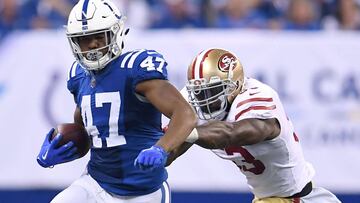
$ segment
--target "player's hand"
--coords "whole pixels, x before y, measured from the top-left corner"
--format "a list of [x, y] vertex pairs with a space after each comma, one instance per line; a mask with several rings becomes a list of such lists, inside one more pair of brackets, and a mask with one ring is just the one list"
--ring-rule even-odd
[[54, 139], [50, 141], [52, 135], [55, 129], [51, 129], [46, 136], [39, 153], [37, 157], [37, 162], [38, 162], [40, 166], [47, 168], [47, 167], [51, 167], [57, 164], [68, 162], [76, 159], [79, 158], [79, 154], [77, 153], [77, 149], [73, 142], [69, 142], [59, 147], [57, 147], [57, 146], [60, 141], [62, 136], [61, 134], [57, 134]]
[[168, 156], [168, 154], [162, 147], [154, 145], [150, 148], [142, 150], [137, 157], [134, 162], [134, 166], [142, 170], [147, 171], [145, 170], [150, 170], [150, 171], [160, 167], [164, 167]]

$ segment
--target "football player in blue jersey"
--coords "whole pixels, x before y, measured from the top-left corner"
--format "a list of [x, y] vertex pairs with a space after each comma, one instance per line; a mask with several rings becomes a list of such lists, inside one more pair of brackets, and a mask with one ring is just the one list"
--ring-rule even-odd
[[[197, 120], [194, 111], [177, 90], [167, 80], [167, 63], [161, 54], [153, 50], [138, 50], [122, 53], [124, 36], [128, 33], [124, 26], [125, 18], [109, 0], [80, 0], [74, 7], [70, 13], [67, 27], [67, 36], [76, 60], [69, 70], [68, 89], [73, 94], [76, 105], [74, 117], [75, 122], [85, 126], [92, 140], [91, 156], [85, 173], [66, 189], [57, 195], [52, 202], [108, 202], [131, 203], [157, 203], [170, 202], [169, 190], [166, 180], [168, 175], [164, 166], [169, 153], [181, 144], [195, 127]], [[53, 132], [53, 128], [46, 137], [37, 159], [38, 163], [44, 167], [50, 167], [60, 163], [68, 162], [78, 158], [74, 144], [70, 142], [58, 148], [55, 147], [61, 138], [58, 134], [53, 140], [49, 141], [49, 137]], [[164, 135], [161, 129], [161, 114], [165, 115], [171, 119], [168, 130]]]

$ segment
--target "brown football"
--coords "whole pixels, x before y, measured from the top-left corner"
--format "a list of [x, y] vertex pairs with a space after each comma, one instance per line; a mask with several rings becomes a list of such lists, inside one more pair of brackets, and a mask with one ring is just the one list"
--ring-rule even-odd
[[63, 135], [58, 145], [59, 146], [61, 146], [69, 142], [69, 141], [73, 141], [75, 145], [77, 148], [77, 150], [80, 155], [80, 157], [83, 157], [89, 151], [90, 147], [90, 138], [85, 128], [81, 125], [74, 123], [64, 123], [58, 125], [53, 134], [51, 139], [52, 139], [59, 133]]

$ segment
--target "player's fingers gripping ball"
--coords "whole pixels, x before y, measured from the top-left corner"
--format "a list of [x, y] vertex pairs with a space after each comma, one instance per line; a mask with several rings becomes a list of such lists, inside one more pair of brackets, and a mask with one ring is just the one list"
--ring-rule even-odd
[[46, 136], [36, 161], [43, 167], [50, 167], [54, 165], [71, 161], [81, 157], [86, 154], [90, 147], [90, 141], [86, 131], [82, 126], [75, 124], [61, 124], [55, 129], [51, 129]]
[[51, 129], [47, 135], [46, 136], [44, 142], [42, 146], [39, 154], [37, 157], [37, 162], [38, 162], [40, 166], [45, 167], [45, 168], [54, 166], [54, 165], [70, 161], [75, 159], [79, 157], [79, 154], [77, 153], [77, 149], [71, 141], [63, 145], [58, 147], [59, 143], [63, 136], [61, 134], [57, 134], [53, 139], [51, 138], [54, 133], [55, 129]]
[[165, 165], [168, 155], [168, 154], [162, 147], [154, 145], [150, 148], [142, 150], [137, 157], [134, 162], [134, 166], [142, 170], [152, 170], [157, 168], [162, 167]]
[[87, 154], [90, 148], [91, 143], [90, 142], [90, 138], [85, 128], [81, 125], [74, 123], [62, 123], [64, 124], [59, 124], [52, 135], [51, 139], [54, 140], [58, 134], [61, 134], [62, 138], [58, 142], [56, 147], [59, 147], [65, 145], [66, 143], [73, 142], [73, 143], [77, 149], [77, 153], [82, 157]]

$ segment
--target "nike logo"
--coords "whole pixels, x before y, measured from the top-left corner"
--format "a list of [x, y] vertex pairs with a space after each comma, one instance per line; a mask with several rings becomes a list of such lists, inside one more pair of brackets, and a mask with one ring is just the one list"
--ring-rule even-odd
[[261, 92], [256, 92], [254, 93], [249, 93], [250, 96], [252, 96]]
[[42, 155], [42, 159], [45, 160], [46, 160], [48, 153], [49, 150], [48, 149], [45, 153], [45, 154]]

